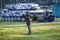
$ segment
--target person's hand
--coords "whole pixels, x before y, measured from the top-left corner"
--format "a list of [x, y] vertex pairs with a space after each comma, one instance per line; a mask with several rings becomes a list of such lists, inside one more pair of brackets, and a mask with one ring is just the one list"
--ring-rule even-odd
[[32, 19], [29, 20], [32, 21]]

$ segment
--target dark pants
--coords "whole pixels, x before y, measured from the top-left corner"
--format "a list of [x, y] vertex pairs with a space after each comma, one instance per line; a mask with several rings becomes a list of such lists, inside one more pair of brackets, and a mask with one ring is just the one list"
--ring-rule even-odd
[[32, 24], [30, 22], [26, 22], [28, 29], [28, 34], [32, 33], [31, 32], [30, 24]]

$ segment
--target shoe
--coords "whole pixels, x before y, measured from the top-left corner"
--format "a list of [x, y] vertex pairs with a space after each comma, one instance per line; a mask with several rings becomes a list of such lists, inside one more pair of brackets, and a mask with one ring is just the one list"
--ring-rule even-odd
[[28, 33], [29, 36], [31, 33]]

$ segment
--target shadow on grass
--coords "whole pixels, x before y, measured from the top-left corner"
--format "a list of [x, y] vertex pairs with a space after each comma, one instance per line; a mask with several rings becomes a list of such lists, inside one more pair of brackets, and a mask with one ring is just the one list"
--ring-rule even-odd
[[[31, 35], [27, 35], [27, 33], [25, 32], [0, 32], [0, 40], [60, 40], [60, 33], [58, 30], [47, 30], [49, 31], [45, 30], [41, 30], [43, 31], [36, 31], [38, 32], [34, 31], [36, 32], [33, 31]], [[47, 34], [53, 34], [51, 35], [45, 35]], [[58, 32], [59, 34], [59, 35], [57, 34]], [[19, 36], [20, 34], [22, 36]], [[12, 35], [13, 33], [13, 37]], [[17, 34], [18, 36], [16, 36]], [[54, 36], [54, 34], [55, 34], [55, 35]], [[8, 36], [9, 35], [11, 36]]]
[[[12, 37], [6, 36], [8, 37], [3, 37], [3, 40], [60, 40], [60, 37], [59, 39], [60, 35], [53, 35], [49, 36], [45, 35], [46, 36], [42, 35], [44, 36], [34, 35], [26, 35], [24, 36], [16, 37], [14, 37], [10, 36]], [[2, 40], [1, 37], [0, 39]]]
[[59, 34], [58, 36], [56, 35], [48, 36], [44, 35], [46, 36], [35, 36], [25, 37], [21, 37], [20, 36], [21, 40], [60, 40], [59, 36], [60, 38]]
[[[48, 34], [56, 35], [60, 35], [60, 30], [42, 30], [38, 31], [32, 31], [31, 35], [50, 35]], [[27, 35], [26, 31], [25, 33], [21, 32], [20, 32], [21, 35]]]

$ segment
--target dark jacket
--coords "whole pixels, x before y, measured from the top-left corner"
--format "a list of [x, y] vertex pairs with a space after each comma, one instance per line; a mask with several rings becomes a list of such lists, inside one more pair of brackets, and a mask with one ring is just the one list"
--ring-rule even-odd
[[27, 24], [28, 25], [32, 24], [31, 23], [31, 20], [30, 19], [32, 18], [30, 14], [26, 14], [24, 17]]

